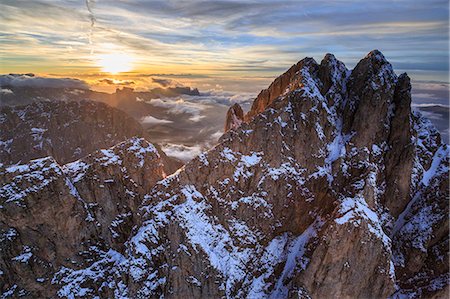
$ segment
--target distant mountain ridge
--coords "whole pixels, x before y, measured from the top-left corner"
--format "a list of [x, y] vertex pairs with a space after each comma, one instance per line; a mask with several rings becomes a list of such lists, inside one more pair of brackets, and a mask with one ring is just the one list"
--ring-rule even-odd
[[[136, 96], [140, 96], [144, 98], [172, 97], [182, 95], [198, 96], [200, 93], [198, 89], [185, 86], [166, 86], [163, 88], [158, 87], [145, 91], [135, 92], [133, 88], [127, 87], [117, 88], [115, 93], [110, 94], [108, 93], [91, 90], [85, 82], [78, 79], [70, 78], [59, 78], [37, 77], [31, 73], [26, 74], [16, 74], [0, 75], [0, 87], [3, 91], [0, 98], [0, 106], [17, 106], [32, 103], [36, 101], [49, 100], [63, 101], [66, 100], [82, 100], [89, 99], [104, 102], [114, 107], [122, 105], [126, 107], [131, 104], [126, 97], [123, 99], [126, 103], [121, 102], [122, 98], [118, 95], [123, 95], [135, 93], [134, 101]], [[111, 81], [112, 85], [116, 85], [109, 79], [101, 79], [104, 81]]]
[[[75, 88], [59, 88], [0, 85], [0, 107], [5, 106], [16, 107], [31, 104], [35, 102], [57, 102], [90, 101], [101, 102], [123, 111], [136, 120], [151, 137], [151, 141], [159, 145], [172, 144], [191, 146], [203, 145], [210, 143], [212, 139], [217, 140], [214, 134], [221, 131], [227, 107], [224, 103], [216, 104], [209, 102], [211, 95], [202, 93], [196, 88], [181, 86], [167, 86], [163, 88], [154, 88], [148, 91], [138, 91], [125, 87], [118, 88], [112, 94], [85, 89]], [[145, 121], [149, 117], [156, 119], [156, 123], [149, 123]], [[230, 102], [225, 97], [223, 101]]]

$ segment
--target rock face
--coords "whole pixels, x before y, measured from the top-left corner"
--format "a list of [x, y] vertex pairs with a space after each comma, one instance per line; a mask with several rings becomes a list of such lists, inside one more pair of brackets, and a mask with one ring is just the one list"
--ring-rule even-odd
[[0, 267], [2, 271], [0, 287], [2, 293], [16, 296], [25, 295], [32, 297], [54, 297], [57, 289], [54, 283], [61, 276], [66, 276], [92, 263], [99, 254], [107, 254], [113, 249], [116, 256], [124, 252], [124, 244], [137, 220], [137, 211], [145, 193], [159, 180], [165, 177], [161, 159], [155, 147], [143, 139], [133, 138], [109, 149], [98, 151], [80, 160], [61, 166], [51, 157], [33, 160], [26, 164], [4, 168], [0, 168], [0, 210], [1, 250]]
[[[148, 138], [140, 124], [125, 113], [100, 102], [86, 101], [38, 101], [24, 106], [6, 107], [0, 107], [0, 162], [6, 165], [25, 163], [33, 159], [51, 156], [59, 163], [63, 164], [74, 161], [98, 149], [107, 148], [135, 136]], [[172, 173], [182, 165], [177, 161], [169, 158], [158, 148], [168, 174]]]
[[[244, 116], [239, 106], [231, 107], [226, 127], [228, 131], [214, 148], [191, 161], [174, 174], [156, 183], [152, 188], [132, 191], [145, 194], [136, 214], [135, 226], [124, 243], [117, 242], [107, 229], [99, 229], [104, 247], [82, 263], [70, 254], [64, 262], [50, 263], [55, 268], [50, 290], [61, 297], [170, 298], [361, 298], [444, 297], [448, 295], [448, 186], [449, 150], [429, 121], [410, 111], [410, 82], [406, 74], [397, 76], [380, 51], [371, 51], [351, 72], [331, 54], [327, 54], [320, 64], [306, 57], [277, 79], [257, 97], [250, 111]], [[11, 265], [32, 249], [23, 248], [21, 253], [15, 251], [4, 258], [1, 270], [11, 276]], [[4, 289], [15, 294], [30, 287], [31, 283], [13, 287], [17, 280], [10, 280]], [[81, 165], [63, 167], [75, 186]], [[103, 194], [82, 195], [103, 207]], [[107, 227], [113, 217], [94, 214], [92, 218], [103, 219], [99, 227]], [[5, 239], [14, 234], [5, 229]], [[120, 231], [126, 235], [130, 231], [128, 227]], [[124, 213], [113, 208], [111, 213]]]
[[228, 110], [227, 115], [225, 127], [225, 132], [229, 131], [231, 129], [235, 129], [239, 127], [243, 121], [244, 119], [244, 113], [240, 105], [236, 103]]
[[253, 103], [251, 109], [246, 116], [246, 120], [249, 120], [258, 114], [262, 112], [277, 98], [281, 95], [289, 91], [291, 82], [301, 68], [303, 68], [305, 63], [307, 63], [308, 59], [305, 59], [300, 61], [296, 64], [292, 66], [289, 70], [277, 78], [275, 80], [268, 88], [261, 91]]

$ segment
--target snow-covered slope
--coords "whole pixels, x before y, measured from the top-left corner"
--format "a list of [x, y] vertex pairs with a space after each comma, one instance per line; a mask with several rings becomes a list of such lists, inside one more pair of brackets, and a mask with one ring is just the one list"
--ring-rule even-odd
[[97, 259], [99, 254], [105, 251], [117, 254], [124, 251], [124, 244], [137, 220], [136, 214], [143, 195], [150, 190], [154, 184], [165, 176], [160, 157], [155, 147], [142, 138], [132, 138], [109, 149], [100, 150], [80, 160], [61, 166], [51, 157], [33, 160], [26, 164], [4, 167], [0, 167], [0, 229], [1, 233], [0, 258], [0, 289], [5, 298], [8, 293], [13, 297], [24, 295], [31, 297], [53, 297], [58, 289], [53, 282], [57, 281], [59, 273], [67, 273], [72, 269], [83, 268]]

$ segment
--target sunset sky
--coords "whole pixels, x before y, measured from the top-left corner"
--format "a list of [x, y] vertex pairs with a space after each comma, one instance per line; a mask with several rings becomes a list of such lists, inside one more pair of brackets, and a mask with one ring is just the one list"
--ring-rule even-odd
[[448, 82], [449, 57], [448, 38], [448, 0], [412, 1], [141, 1], [72, 0], [32, 1], [2, 0], [0, 6], [1, 30], [0, 37], [0, 73], [34, 73], [44, 76], [60, 76], [81, 78], [96, 87], [111, 85], [99, 80], [106, 77], [117, 81], [131, 79], [137, 87], [144, 88], [152, 83], [144, 78], [154, 75], [170, 76], [185, 84], [195, 84], [204, 88], [219, 86], [223, 88], [257, 91], [294, 63], [306, 56], [311, 56], [320, 61], [326, 52], [332, 52], [350, 68], [369, 51], [376, 48], [382, 51], [398, 72], [406, 71], [414, 80]]

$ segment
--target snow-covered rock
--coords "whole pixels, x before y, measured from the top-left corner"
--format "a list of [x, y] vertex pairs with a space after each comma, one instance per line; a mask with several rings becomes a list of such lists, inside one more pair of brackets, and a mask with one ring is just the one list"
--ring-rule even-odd
[[[51, 290], [59, 297], [158, 298], [342, 298], [394, 298], [434, 296], [444, 297], [448, 289], [448, 146], [442, 143], [437, 132], [425, 118], [410, 111], [410, 81], [406, 74], [397, 76], [383, 55], [375, 49], [350, 71], [330, 53], [319, 64], [309, 57], [301, 60], [259, 94], [249, 112], [244, 117], [236, 106], [230, 111], [225, 133], [215, 147], [195, 158], [175, 173], [159, 181], [152, 187], [139, 189], [146, 181], [131, 175], [126, 182], [137, 182], [134, 191], [143, 198], [137, 212], [132, 210], [134, 230], [116, 230], [128, 216], [114, 217], [92, 211], [92, 223], [111, 228], [110, 233], [100, 229], [103, 240], [116, 240], [115, 233], [129, 236], [121, 244], [111, 241], [90, 249], [91, 258], [74, 265], [60, 261], [52, 262]], [[102, 192], [97, 190], [94, 197], [83, 195], [81, 190], [98, 179], [99, 190], [117, 181], [116, 170], [107, 177], [90, 165], [95, 161], [98, 168], [120, 165], [127, 156], [136, 165], [147, 164], [136, 153], [127, 155], [126, 150], [135, 146], [128, 145], [98, 153], [89, 158], [62, 167], [52, 167], [52, 161], [45, 162], [47, 174], [37, 178], [35, 186], [46, 189], [45, 178], [65, 174], [87, 205], [99, 205], [106, 210]], [[28, 264], [37, 256], [33, 244], [22, 244], [8, 257], [12, 259], [31, 253]], [[27, 287], [11, 279], [4, 292], [16, 292]], [[2, 233], [5, 240], [16, 238], [20, 233], [13, 225]], [[36, 171], [31, 165], [5, 169], [3, 173]], [[153, 154], [152, 148], [141, 144], [138, 152]]]
[[141, 138], [132, 138], [111, 148], [97, 151], [80, 160], [61, 166], [51, 157], [33, 160], [26, 164], [0, 167], [0, 268], [2, 272], [0, 287], [1, 291], [16, 296], [23, 294], [33, 297], [53, 297], [58, 290], [57, 285], [59, 275], [82, 269], [98, 259], [104, 250], [114, 258], [124, 252], [124, 244], [137, 220], [137, 210], [143, 199], [143, 194], [147, 193], [155, 183], [165, 177], [162, 161], [155, 147]]

